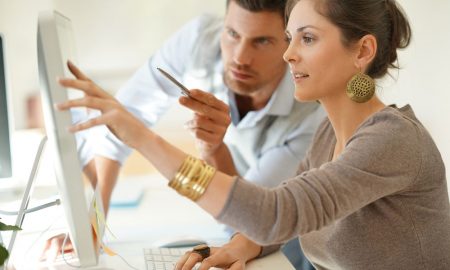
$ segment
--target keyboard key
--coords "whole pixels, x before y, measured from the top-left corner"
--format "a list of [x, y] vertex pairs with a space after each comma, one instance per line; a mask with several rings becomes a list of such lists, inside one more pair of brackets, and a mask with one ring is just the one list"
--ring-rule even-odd
[[154, 257], [152, 259], [155, 261], [163, 261], [163, 257], [160, 255], [151, 255]]
[[[173, 270], [178, 260], [188, 249], [182, 248], [184, 249], [174, 248], [153, 248], [151, 249], [144, 249], [144, 257], [146, 264], [147, 270]], [[194, 268], [194, 269], [198, 269], [198, 266]]]

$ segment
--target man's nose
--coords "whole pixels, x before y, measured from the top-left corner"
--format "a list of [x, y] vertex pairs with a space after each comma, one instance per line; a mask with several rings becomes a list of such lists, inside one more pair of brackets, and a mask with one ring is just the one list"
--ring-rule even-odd
[[235, 49], [233, 57], [233, 60], [236, 64], [241, 65], [250, 65], [252, 61], [253, 55], [251, 54], [253, 54], [252, 50], [249, 45], [243, 44], [239, 44]]

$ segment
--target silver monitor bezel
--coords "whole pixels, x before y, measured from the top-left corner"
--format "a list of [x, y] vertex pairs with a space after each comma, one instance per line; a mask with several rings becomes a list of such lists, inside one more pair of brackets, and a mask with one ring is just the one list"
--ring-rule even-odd
[[40, 85], [45, 124], [50, 147], [54, 149], [54, 165], [57, 182], [69, 229], [69, 233], [81, 267], [97, 265], [99, 252], [93, 236], [88, 208], [86, 201], [80, 163], [78, 159], [75, 136], [66, 129], [71, 123], [71, 116], [69, 111], [61, 112], [54, 109], [54, 104], [68, 100], [67, 90], [57, 83], [57, 78], [65, 76], [64, 69], [65, 61], [62, 57], [61, 46], [58, 37], [57, 24], [63, 24], [65, 29], [71, 29], [71, 21], [63, 15], [55, 11], [44, 11], [38, 15], [38, 57]]

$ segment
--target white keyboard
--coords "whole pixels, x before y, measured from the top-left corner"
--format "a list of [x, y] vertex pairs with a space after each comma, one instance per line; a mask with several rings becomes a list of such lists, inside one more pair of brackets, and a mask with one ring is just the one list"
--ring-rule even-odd
[[[191, 250], [191, 248], [149, 248], [144, 250], [144, 256], [146, 263], [146, 270], [173, 270], [177, 262], [182, 255], [187, 251]], [[198, 265], [192, 269], [196, 270], [198, 269]]]

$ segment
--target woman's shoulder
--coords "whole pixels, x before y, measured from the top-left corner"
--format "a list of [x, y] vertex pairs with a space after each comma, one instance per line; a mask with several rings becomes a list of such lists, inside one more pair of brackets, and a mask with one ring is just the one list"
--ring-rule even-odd
[[410, 105], [398, 108], [394, 105], [391, 105], [376, 113], [368, 119], [358, 128], [357, 133], [363, 131], [369, 131], [378, 133], [379, 136], [387, 136], [391, 138], [405, 139], [415, 137], [417, 138], [422, 136], [427, 131], [415, 115], [415, 114]]
[[330, 121], [328, 117], [325, 117], [318, 126], [318, 127], [316, 130], [313, 141], [315, 141], [323, 139], [328, 139], [335, 136], [334, 134], [334, 130]]

